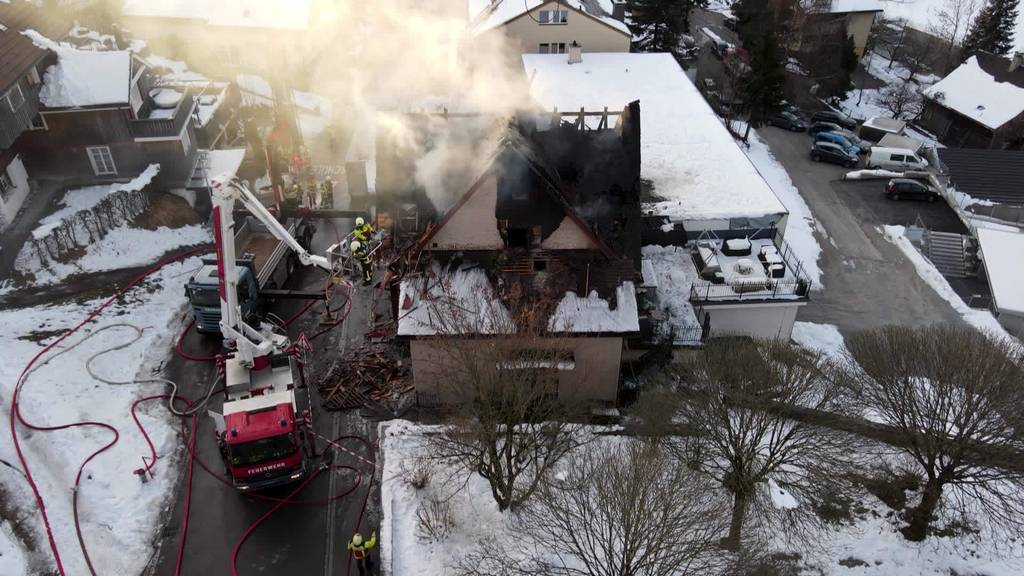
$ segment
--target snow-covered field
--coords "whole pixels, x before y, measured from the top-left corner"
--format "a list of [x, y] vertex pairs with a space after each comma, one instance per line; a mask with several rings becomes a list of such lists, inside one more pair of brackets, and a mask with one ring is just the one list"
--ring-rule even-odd
[[[428, 452], [425, 436], [432, 429], [405, 421], [392, 421], [382, 425], [383, 475], [382, 488], [381, 562], [389, 574], [416, 574], [420, 576], [439, 576], [453, 573], [452, 567], [482, 539], [488, 536], [507, 543], [517, 539], [515, 515], [499, 513], [484, 479], [474, 475], [459, 489], [465, 477], [450, 477], [451, 469], [432, 461], [434, 475], [427, 487], [418, 491], [405, 480], [404, 473]], [[780, 540], [772, 544], [778, 552], [798, 552], [800, 574], [834, 576], [948, 576], [953, 573], [992, 576], [1017, 576], [1024, 571], [1020, 545], [975, 536], [931, 538], [922, 543], [907, 542], [899, 532], [899, 521], [885, 504], [867, 492], [856, 493], [853, 520], [823, 526], [812, 547], [796, 546]], [[439, 543], [426, 540], [418, 533], [417, 511], [429, 498], [450, 498], [454, 526], [451, 534]], [[799, 329], [803, 335], [820, 334], [834, 340], [834, 330], [819, 326], [805, 326]], [[595, 442], [616, 442], [622, 438], [602, 436]], [[785, 506], [801, 506], [800, 502], [788, 497]]]
[[822, 225], [815, 220], [809, 207], [793, 183], [785, 169], [772, 154], [767, 145], [760, 138], [756, 131], [751, 131], [748, 148], [744, 149], [748, 157], [776, 195], [785, 206], [789, 213], [785, 239], [803, 264], [805, 273], [813, 282], [812, 289], [819, 290], [823, 287], [822, 274], [818, 261], [822, 250], [813, 232], [817, 229], [826, 235]]
[[879, 230], [888, 241], [896, 245], [913, 264], [919, 276], [933, 288], [937, 294], [945, 300], [970, 324], [983, 332], [1005, 338], [1013, 339], [989, 311], [970, 308], [956, 293], [939, 271], [917, 250], [905, 235], [905, 227], [896, 225], [887, 225]]
[[[96, 571], [103, 574], [139, 574], [153, 552], [152, 543], [159, 523], [168, 513], [168, 496], [176, 479], [177, 423], [170, 416], [162, 400], [141, 405], [138, 414], [155, 445], [159, 459], [154, 470], [155, 478], [143, 484], [134, 473], [151, 453], [132, 420], [129, 407], [139, 398], [164, 392], [162, 384], [107, 385], [91, 378], [85, 369], [89, 357], [103, 350], [130, 342], [136, 335], [132, 329], [119, 327], [98, 332], [101, 328], [126, 321], [144, 330], [138, 341], [103, 356], [92, 365], [97, 374], [112, 380], [151, 379], [166, 356], [177, 328], [183, 303], [181, 288], [185, 276], [199, 267], [198, 257], [172, 264], [155, 274], [147, 287], [134, 290], [45, 357], [29, 377], [20, 394], [21, 411], [26, 420], [38, 425], [57, 425], [85, 420], [110, 423], [120, 431], [120, 441], [87, 466], [79, 496], [83, 534]], [[43, 495], [67, 574], [88, 574], [75, 534], [70, 494], [78, 466], [85, 457], [111, 440], [111, 432], [94, 427], [51, 432], [31, 432], [20, 426], [18, 431], [31, 471]], [[100, 301], [0, 311], [0, 322], [5, 328], [0, 339], [7, 361], [0, 365], [0, 401], [4, 405], [2, 429], [6, 430], [13, 390], [22, 369], [43, 345], [85, 317]], [[8, 528], [0, 529], [0, 574], [34, 574], [52, 559], [30, 489], [18, 471], [0, 466], [0, 482], [28, 528], [34, 533], [39, 554], [29, 558]], [[17, 465], [18, 459], [10, 438], [0, 444], [0, 458]]]

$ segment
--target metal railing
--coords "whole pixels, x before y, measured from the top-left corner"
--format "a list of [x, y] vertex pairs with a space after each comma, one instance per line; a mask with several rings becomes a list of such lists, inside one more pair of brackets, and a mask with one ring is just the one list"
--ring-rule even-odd
[[196, 97], [190, 93], [186, 93], [176, 107], [172, 118], [162, 119], [135, 119], [129, 121], [129, 128], [134, 138], [166, 138], [178, 136], [192, 117], [192, 113], [196, 103]]
[[804, 300], [809, 298], [811, 282], [805, 279], [785, 280], [777, 280], [766, 278], [763, 285], [751, 283], [716, 284], [708, 281], [698, 281], [691, 284], [690, 301], [704, 303], [745, 302], [779, 300]]

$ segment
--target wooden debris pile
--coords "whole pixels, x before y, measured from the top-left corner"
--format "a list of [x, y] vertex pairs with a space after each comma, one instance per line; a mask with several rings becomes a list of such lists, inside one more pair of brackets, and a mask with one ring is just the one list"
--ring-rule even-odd
[[377, 403], [395, 399], [414, 388], [408, 369], [388, 346], [367, 344], [350, 351], [343, 357], [334, 363], [318, 383], [318, 388], [323, 399], [323, 407], [330, 410], [342, 410], [363, 407], [370, 401]]

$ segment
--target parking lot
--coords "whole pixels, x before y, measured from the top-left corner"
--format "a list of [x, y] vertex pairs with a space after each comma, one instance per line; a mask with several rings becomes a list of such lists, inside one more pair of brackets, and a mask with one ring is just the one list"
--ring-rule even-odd
[[817, 236], [822, 248], [820, 264], [823, 271], [824, 290], [815, 294], [799, 316], [800, 320], [835, 324], [845, 333], [891, 324], [922, 325], [938, 322], [960, 322], [960, 316], [920, 278], [912, 265], [897, 247], [885, 240], [879, 230], [883, 224], [913, 224], [919, 215], [926, 225], [942, 231], [963, 232], [951, 209], [942, 202], [887, 201], [881, 193], [885, 180], [861, 181], [840, 181], [847, 170], [839, 166], [810, 161], [809, 154], [811, 141], [807, 134], [766, 127], [759, 131], [808, 204], [817, 222]]

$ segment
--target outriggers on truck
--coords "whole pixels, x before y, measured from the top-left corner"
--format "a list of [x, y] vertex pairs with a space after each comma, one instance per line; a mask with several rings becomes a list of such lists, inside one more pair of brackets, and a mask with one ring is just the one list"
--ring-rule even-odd
[[236, 258], [234, 206], [238, 201], [276, 238], [293, 251], [301, 264], [317, 266], [332, 274], [333, 266], [326, 257], [312, 255], [262, 204], [257, 197], [235, 178], [226, 175], [216, 178], [212, 187], [213, 221], [216, 250], [217, 294], [220, 306], [220, 331], [229, 350], [223, 368], [225, 391], [223, 414], [210, 413], [216, 423], [216, 432], [222, 455], [235, 487], [241, 491], [259, 490], [296, 481], [311, 473], [315, 465], [316, 451], [309, 428], [312, 424], [312, 414], [301, 359], [303, 348], [308, 348], [308, 341], [301, 337], [294, 343], [274, 325], [244, 314], [239, 297], [239, 286], [244, 277]]

